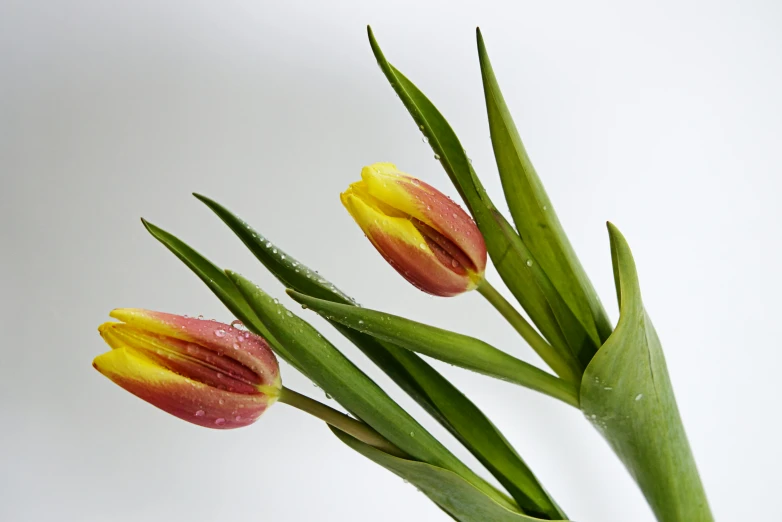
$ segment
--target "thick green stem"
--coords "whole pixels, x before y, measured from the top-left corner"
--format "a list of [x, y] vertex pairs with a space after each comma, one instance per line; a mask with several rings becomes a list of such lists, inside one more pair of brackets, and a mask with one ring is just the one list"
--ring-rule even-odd
[[277, 401], [287, 404], [307, 413], [346, 433], [363, 442], [392, 455], [402, 458], [411, 458], [407, 454], [383, 437], [368, 425], [326, 405], [296, 392], [288, 388], [282, 387]]
[[544, 361], [554, 372], [562, 378], [574, 383], [579, 383], [581, 379], [581, 372], [576, 359], [565, 357], [552, 347], [538, 332], [485, 278], [476, 289], [510, 324]]

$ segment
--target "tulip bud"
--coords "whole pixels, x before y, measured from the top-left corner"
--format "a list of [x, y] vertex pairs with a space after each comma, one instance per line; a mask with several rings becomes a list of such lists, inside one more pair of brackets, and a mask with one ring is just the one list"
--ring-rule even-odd
[[179, 418], [204, 427], [226, 429], [242, 427], [253, 423], [280, 395], [281, 381], [277, 359], [264, 339], [247, 331], [218, 322], [138, 309], [115, 309], [109, 316], [124, 322], [107, 322], [99, 327], [99, 332], [112, 350], [95, 358], [92, 364], [98, 371], [126, 390], [153, 405]]
[[392, 163], [377, 163], [363, 168], [361, 174], [362, 180], [352, 184], [341, 196], [342, 203], [379, 252], [402, 276], [419, 289], [437, 296], [453, 296], [474, 288], [482, 281], [486, 265], [487, 255], [484, 239], [471, 217], [452, 200], [431, 186], [398, 170]]

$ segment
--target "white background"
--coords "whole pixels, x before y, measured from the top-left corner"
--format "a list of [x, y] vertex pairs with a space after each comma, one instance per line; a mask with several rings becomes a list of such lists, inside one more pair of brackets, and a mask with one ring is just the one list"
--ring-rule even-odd
[[[529, 361], [540, 362], [476, 293], [447, 300], [426, 296], [408, 285], [377, 255], [341, 206], [337, 196], [368, 162], [390, 161], [455, 196], [443, 171], [380, 72], [366, 42], [365, 25], [371, 22], [387, 56], [431, 97], [454, 126], [495, 201], [504, 206], [488, 135], [473, 28], [480, 24], [507, 102], [566, 229], [613, 319], [617, 314], [604, 221], [611, 219], [625, 233], [635, 253], [647, 307], [662, 338], [683, 418], [718, 521], [777, 517], [782, 454], [779, 443], [780, 293], [780, 141], [782, 137], [782, 8], [774, 0], [721, 2], [366, 2], [4, 1], [0, 10], [0, 521], [16, 521], [443, 520], [442, 514], [414, 488], [341, 445], [324, 425], [284, 405], [277, 405], [251, 428], [227, 432], [201, 429], [164, 414], [115, 386], [91, 368], [91, 358], [106, 350], [95, 330], [113, 307], [138, 307], [232, 319], [201, 282], [143, 230], [139, 215], [175, 233], [218, 263], [246, 273], [282, 299], [282, 288], [190, 192], [210, 194], [365, 304], [480, 337]], [[577, 411], [526, 390], [436, 363], [475, 400], [504, 432], [572, 518], [581, 522], [650, 522], [653, 516], [624, 468]], [[452, 440], [351, 347], [308, 312], [304, 313], [439, 436]], [[322, 393], [288, 367], [282, 368], [287, 386], [323, 398]], [[469, 464], [475, 460], [452, 443]]]

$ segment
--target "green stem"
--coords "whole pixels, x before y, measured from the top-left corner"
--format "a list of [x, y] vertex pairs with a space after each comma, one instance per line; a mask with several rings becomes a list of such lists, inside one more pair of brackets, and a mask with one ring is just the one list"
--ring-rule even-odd
[[569, 358], [564, 357], [549, 344], [537, 331], [485, 278], [476, 289], [510, 324], [544, 361], [554, 372], [562, 378], [574, 383], [581, 382], [581, 372], [576, 361]]
[[315, 417], [363, 442], [392, 455], [402, 458], [411, 458], [407, 454], [383, 437], [368, 425], [326, 405], [296, 392], [284, 386], [280, 391], [278, 401], [294, 407]]

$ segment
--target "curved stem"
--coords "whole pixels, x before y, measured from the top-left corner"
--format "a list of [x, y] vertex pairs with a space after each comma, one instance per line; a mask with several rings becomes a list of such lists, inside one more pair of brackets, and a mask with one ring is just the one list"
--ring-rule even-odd
[[564, 357], [547, 342], [538, 332], [485, 278], [476, 289], [511, 325], [555, 373], [565, 380], [576, 383], [581, 381], [581, 372], [575, 360]]
[[307, 413], [348, 434], [363, 442], [392, 455], [402, 458], [411, 458], [407, 454], [383, 437], [368, 425], [322, 403], [298, 393], [284, 386], [280, 391], [278, 401], [287, 404]]

